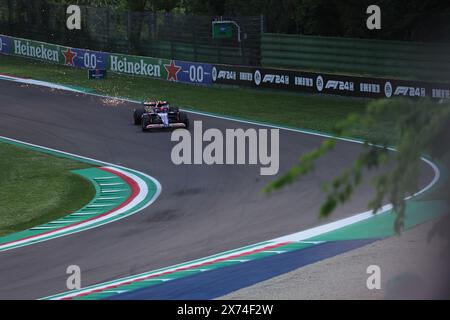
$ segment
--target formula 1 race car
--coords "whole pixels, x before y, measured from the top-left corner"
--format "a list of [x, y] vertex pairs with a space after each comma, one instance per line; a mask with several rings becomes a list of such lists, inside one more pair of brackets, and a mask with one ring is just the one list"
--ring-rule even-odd
[[151, 101], [143, 103], [143, 108], [135, 109], [133, 115], [134, 125], [142, 125], [142, 130], [145, 131], [152, 129], [171, 128], [189, 128], [189, 120], [186, 113], [179, 111], [178, 107], [173, 107], [166, 101]]

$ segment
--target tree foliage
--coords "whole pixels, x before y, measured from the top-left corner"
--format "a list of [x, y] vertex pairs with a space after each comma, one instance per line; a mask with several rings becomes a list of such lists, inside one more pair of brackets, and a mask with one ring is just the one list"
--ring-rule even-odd
[[[335, 127], [335, 136], [344, 137], [350, 133], [353, 127], [363, 125], [367, 130], [371, 130], [377, 123], [387, 118], [395, 120], [396, 130], [396, 136], [390, 142], [386, 139], [364, 141], [364, 149], [354, 162], [324, 187], [327, 197], [320, 210], [320, 216], [325, 217], [331, 214], [337, 206], [349, 200], [354, 191], [360, 184], [365, 170], [380, 169], [380, 173], [376, 173], [373, 183], [375, 187], [375, 194], [369, 206], [375, 213], [381, 209], [384, 203], [388, 202], [392, 204], [397, 216], [394, 229], [399, 233], [404, 225], [405, 213], [405, 198], [412, 196], [417, 190], [422, 156], [427, 155], [450, 168], [450, 103], [437, 103], [427, 99], [416, 101], [405, 99], [396, 99], [392, 100], [379, 100], [369, 103], [366, 112], [360, 115], [352, 115]], [[312, 171], [316, 160], [335, 147], [336, 138], [325, 139], [320, 147], [302, 156], [297, 164], [284, 175], [266, 187], [266, 191], [271, 192], [293, 183], [302, 176]], [[447, 184], [445, 199], [450, 200], [450, 191]], [[390, 143], [394, 144], [395, 152], [391, 152]]]
[[119, 9], [137, 11], [152, 10], [150, 11], [178, 12], [197, 15], [223, 16], [249, 16], [264, 15], [265, 19], [266, 31], [274, 33], [286, 33], [328, 36], [337, 36], [394, 40], [433, 41], [450, 41], [450, 2], [446, 0], [379, 0], [375, 3], [382, 9], [382, 30], [371, 31], [366, 28], [366, 10], [369, 5], [374, 4], [372, 0], [249, 0], [245, 1], [239, 0], [78, 0], [74, 1], [64, 0], [50, 0], [54, 3], [75, 4], [108, 7]]

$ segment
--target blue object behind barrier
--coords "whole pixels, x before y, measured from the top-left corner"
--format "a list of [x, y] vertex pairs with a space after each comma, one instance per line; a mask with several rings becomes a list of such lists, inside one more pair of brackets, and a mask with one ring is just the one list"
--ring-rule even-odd
[[106, 78], [107, 72], [105, 69], [88, 69], [89, 79], [97, 80], [104, 79]]
[[5, 54], [11, 54], [12, 48], [12, 40], [11, 38], [6, 36], [0, 35], [0, 53]]

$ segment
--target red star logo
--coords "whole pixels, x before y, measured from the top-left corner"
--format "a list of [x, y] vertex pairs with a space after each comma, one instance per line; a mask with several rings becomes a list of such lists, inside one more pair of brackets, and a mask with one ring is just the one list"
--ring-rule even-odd
[[177, 76], [178, 72], [183, 68], [176, 66], [174, 60], [171, 60], [171, 61], [170, 65], [164, 65], [165, 68], [168, 74], [167, 79], [167, 80], [172, 81], [177, 81]]
[[74, 66], [74, 58], [78, 55], [74, 52], [72, 52], [71, 48], [68, 48], [67, 51], [63, 52], [65, 59], [65, 65], [69, 65]]

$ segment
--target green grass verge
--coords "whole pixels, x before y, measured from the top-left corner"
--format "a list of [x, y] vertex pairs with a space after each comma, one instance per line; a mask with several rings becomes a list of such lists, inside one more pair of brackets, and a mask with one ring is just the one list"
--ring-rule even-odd
[[76, 211], [91, 201], [95, 194], [95, 190], [91, 183], [79, 176], [70, 172], [71, 170], [89, 168], [89, 165], [71, 160], [52, 156], [0, 142], [0, 236], [19, 231], [51, 221]]
[[[197, 86], [169, 82], [141, 77], [112, 74], [108, 74], [108, 79], [100, 81], [87, 80], [87, 71], [68, 67], [44, 63], [34, 60], [8, 56], [0, 55], [0, 73], [4, 73], [62, 84], [78, 86], [92, 89], [101, 94], [124, 97], [140, 100], [144, 100], [150, 97], [155, 97], [168, 100], [173, 104], [196, 110], [260, 121], [310, 130], [325, 132], [331, 132], [335, 124], [351, 113], [361, 113], [365, 110], [366, 100], [333, 96], [305, 95], [300, 94], [237, 88], [224, 88]], [[369, 130], [362, 127], [354, 129], [351, 133], [351, 137], [362, 138], [383, 138], [392, 136], [392, 123], [388, 121], [377, 124], [378, 128]]]

